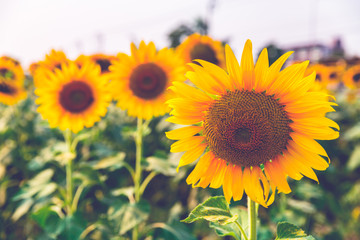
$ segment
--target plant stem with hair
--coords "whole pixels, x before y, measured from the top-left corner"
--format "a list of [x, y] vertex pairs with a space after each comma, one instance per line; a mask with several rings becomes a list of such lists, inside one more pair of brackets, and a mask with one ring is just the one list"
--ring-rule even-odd
[[[143, 122], [142, 118], [138, 118], [137, 121], [137, 129], [135, 143], [136, 141], [136, 161], [135, 165], [134, 184], [134, 192], [136, 204], [140, 201], [142, 193], [141, 190], [141, 182], [142, 170], [141, 166], [142, 152]], [[137, 240], [138, 238], [138, 227], [133, 228], [132, 238], [133, 240]]]
[[257, 225], [257, 207], [255, 202], [250, 199], [250, 197], [248, 197], [248, 212], [249, 230], [249, 240], [256, 240], [257, 236], [256, 223]]
[[64, 136], [67, 147], [67, 153], [65, 154], [66, 166], [66, 202], [67, 212], [68, 216], [73, 214], [72, 208], [73, 194], [73, 183], [72, 179], [73, 165], [73, 157], [71, 156], [73, 153], [71, 147], [72, 138], [72, 134], [70, 130], [68, 128], [65, 132], [64, 130]]

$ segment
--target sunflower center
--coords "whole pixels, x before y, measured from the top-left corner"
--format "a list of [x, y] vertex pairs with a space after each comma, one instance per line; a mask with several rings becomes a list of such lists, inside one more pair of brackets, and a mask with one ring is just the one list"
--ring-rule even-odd
[[253, 91], [236, 90], [225, 94], [211, 105], [204, 121], [204, 134], [210, 150], [214, 153], [216, 157], [221, 158], [232, 164], [245, 167], [260, 165], [280, 154], [286, 147], [290, 131], [289, 123], [291, 122], [283, 108], [274, 98], [263, 93], [257, 93]]
[[153, 63], [146, 63], [138, 66], [134, 69], [130, 77], [130, 88], [137, 97], [144, 99], [153, 99], [157, 97], [165, 91], [167, 83], [167, 78], [165, 73], [160, 67]]
[[17, 89], [13, 88], [7, 84], [5, 83], [0, 83], [0, 91], [1, 93], [11, 95], [17, 91], [15, 90]]
[[251, 133], [250, 129], [246, 128], [239, 128], [234, 131], [234, 137], [236, 142], [246, 143], [250, 142], [251, 137]]
[[321, 81], [321, 75], [320, 74], [316, 74], [316, 81]]
[[335, 73], [331, 73], [329, 77], [330, 79], [334, 79], [337, 78], [337, 74]]
[[358, 73], [354, 75], [353, 78], [353, 79], [355, 82], [359, 82], [360, 80], [360, 73]]
[[109, 67], [111, 64], [111, 62], [107, 59], [98, 59], [95, 61], [99, 66], [100, 64], [101, 72], [102, 73], [110, 72], [109, 71]]
[[6, 68], [0, 68], [0, 77], [8, 78], [9, 79], [13, 79], [14, 77], [14, 73], [8, 69]]
[[201, 59], [210, 62], [214, 64], [218, 64], [219, 62], [216, 56], [216, 54], [214, 50], [208, 45], [199, 43], [200, 44], [195, 45], [191, 51], [190, 54], [190, 56], [192, 60], [197, 59]]
[[75, 113], [79, 113], [84, 111], [93, 103], [94, 99], [93, 92], [89, 85], [84, 82], [80, 81], [72, 81], [64, 86], [59, 95], [60, 103], [64, 109], [70, 112]]

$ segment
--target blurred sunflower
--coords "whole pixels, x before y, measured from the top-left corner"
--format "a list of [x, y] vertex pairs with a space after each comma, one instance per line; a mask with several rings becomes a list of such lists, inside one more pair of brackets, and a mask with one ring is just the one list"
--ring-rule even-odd
[[48, 73], [55, 72], [56, 69], [61, 70], [62, 64], [70, 61], [66, 56], [64, 52], [62, 51], [57, 51], [53, 49], [52, 49], [50, 53], [46, 55], [44, 60], [36, 63], [31, 64], [29, 69], [34, 79], [34, 82], [35, 86], [46, 78], [49, 78]]
[[16, 84], [8, 82], [4, 82], [0, 81], [0, 102], [6, 105], [13, 105], [20, 101], [21, 100], [25, 99], [27, 95], [23, 88]]
[[157, 51], [153, 42], [146, 45], [142, 40], [138, 49], [132, 42], [131, 47], [131, 56], [124, 54], [118, 54], [119, 59], [110, 66], [111, 76], [111, 81], [109, 85], [114, 97], [118, 102], [117, 105], [121, 108], [128, 111], [128, 115], [144, 119], [150, 119], [154, 117], [163, 115], [169, 111], [169, 107], [165, 103], [170, 97], [172, 93], [166, 89], [174, 82], [185, 80], [184, 71], [185, 73], [185, 67], [181, 58], [170, 49], [165, 48], [161, 50]]
[[2, 56], [1, 58], [5, 60], [9, 60], [13, 62], [15, 65], [19, 66], [20, 64], [21, 63], [17, 60], [11, 57], [7, 56]]
[[313, 64], [315, 65], [310, 65], [308, 69], [306, 70], [305, 75], [307, 76], [311, 74], [315, 71], [316, 72], [316, 76], [315, 80], [320, 83], [324, 86], [326, 87], [329, 81], [329, 68], [326, 66], [322, 64]]
[[359, 89], [360, 87], [360, 64], [350, 67], [348, 70], [347, 69], [343, 77], [343, 81], [346, 86], [352, 89]]
[[345, 64], [336, 64], [338, 65], [330, 66], [328, 68], [328, 84], [327, 88], [330, 89], [335, 90], [338, 86], [338, 85], [341, 81], [345, 68]]
[[193, 61], [191, 60], [199, 59], [207, 61], [217, 65], [224, 69], [225, 66], [224, 49], [221, 42], [212, 39], [211, 37], [194, 33], [186, 38], [177, 48], [177, 51], [187, 64]]
[[107, 55], [103, 54], [94, 54], [89, 56], [81, 55], [74, 61], [80, 66], [81, 66], [87, 61], [91, 61], [100, 66], [101, 68], [101, 73], [104, 74], [110, 73], [109, 72], [109, 66], [111, 65], [111, 61], [113, 61], [117, 59], [116, 56]]
[[7, 57], [1, 57], [0, 60], [0, 81], [10, 82], [17, 85], [22, 86], [24, 82], [25, 76], [23, 70], [21, 66], [18, 62], [11, 58]]
[[213, 64], [199, 60], [200, 66], [196, 64], [189, 64], [194, 69], [186, 74], [189, 80], [199, 88], [195, 88], [182, 83], [175, 83], [170, 89], [181, 96], [170, 100], [167, 104], [172, 108], [170, 122], [189, 126], [177, 129], [166, 133], [169, 139], [177, 140], [171, 147], [171, 152], [185, 152], [181, 159], [178, 168], [200, 159], [186, 181], [194, 187], [206, 187], [219, 188], [222, 184], [225, 197], [228, 202], [241, 199], [244, 191], [253, 200], [264, 206], [270, 205], [273, 201], [276, 188], [280, 192], [287, 193], [292, 192], [287, 181], [287, 176], [297, 180], [301, 179], [303, 175], [318, 181], [313, 169], [324, 170], [328, 167], [327, 153], [315, 139], [320, 140], [336, 139], [340, 133], [332, 128], [339, 129], [336, 123], [325, 117], [326, 112], [335, 111], [332, 107], [335, 103], [324, 100], [324, 93], [308, 91], [315, 81], [316, 73], [303, 77], [309, 61], [289, 66], [280, 72], [282, 66], [292, 52], [285, 53], [269, 68], [267, 48], [262, 51], [255, 66], [253, 60], [251, 40], [247, 40], [244, 48], [240, 66], [229, 46], [226, 46], [226, 71]]
[[35, 93], [38, 97], [35, 104], [39, 104], [38, 111], [44, 119], [48, 120], [51, 127], [58, 127], [62, 130], [69, 129], [76, 133], [85, 127], [91, 127], [105, 115], [109, 104], [111, 100], [111, 95], [106, 86], [107, 79], [100, 75], [100, 68], [92, 63], [86, 63], [83, 67], [79, 68], [74, 62], [62, 63], [60, 70], [53, 72], [49, 70], [45, 73], [49, 78], [43, 78], [36, 88]]

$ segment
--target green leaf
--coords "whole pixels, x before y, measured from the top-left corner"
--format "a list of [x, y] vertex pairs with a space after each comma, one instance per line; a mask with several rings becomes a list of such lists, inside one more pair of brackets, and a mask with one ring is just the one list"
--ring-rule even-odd
[[231, 212], [230, 211], [228, 203], [226, 201], [224, 196], [215, 196], [217, 197], [212, 197], [207, 200], [203, 203], [197, 206], [189, 215], [186, 219], [185, 219], [181, 221], [187, 223], [191, 223], [193, 222], [200, 219], [204, 219], [211, 222], [217, 223], [221, 225], [225, 225], [229, 223], [235, 222], [238, 218], [237, 214], [233, 216]]
[[216, 234], [221, 237], [230, 236], [237, 240], [241, 240], [241, 233], [237, 226], [233, 223], [226, 225], [219, 225], [212, 222], [208, 225], [211, 226], [209, 227], [214, 229]]
[[[190, 240], [195, 240], [196, 238], [186, 231], [185, 231], [178, 227], [174, 227], [164, 223], [156, 223], [149, 226], [153, 229], [157, 228], [162, 229], [171, 234], [167, 237], [169, 238], [164, 238], [166, 239], [183, 240], [183, 239]], [[170, 235], [171, 236], [173, 237], [170, 238]]]
[[360, 144], [358, 145], [357, 145], [351, 155], [349, 160], [347, 164], [347, 168], [349, 171], [353, 171], [354, 170], [360, 166]]
[[309, 235], [308, 235], [300, 228], [290, 223], [286, 222], [279, 222], [277, 226], [277, 236], [275, 240], [314, 240], [316, 239]]
[[[241, 231], [235, 223], [231, 223], [226, 225], [221, 225], [211, 222], [209, 226], [214, 229], [216, 234], [221, 237], [230, 236], [231, 236], [237, 240], [239, 240], [243, 239]], [[240, 217], [236, 220], [240, 225], [241, 225], [245, 232], [247, 232], [248, 225], [248, 221], [247, 218], [248, 218], [246, 209], [235, 208], [231, 208], [231, 211], [234, 215], [234, 213]]]
[[174, 176], [177, 174], [176, 170], [177, 166], [166, 158], [151, 156], [153, 157], [150, 157], [146, 158], [146, 163], [147, 161], [148, 165], [146, 169], [148, 171], [154, 171], [158, 173], [160, 173], [166, 176]]
[[117, 205], [110, 207], [109, 212], [108, 212], [110, 220], [114, 220], [119, 233], [122, 235], [139, 224], [147, 220], [150, 212], [150, 207], [149, 203], [144, 200], [139, 201], [141, 202], [135, 203], [128, 203], [120, 202]]
[[28, 181], [28, 185], [31, 186], [36, 186], [48, 183], [54, 174], [54, 170], [52, 169], [48, 169], [44, 170], [35, 176], [35, 177]]
[[79, 238], [81, 234], [86, 228], [86, 222], [81, 215], [77, 212], [70, 216], [66, 216], [61, 222], [61, 228], [62, 232], [58, 239], [64, 240], [75, 239], [79, 239]]
[[32, 218], [37, 222], [44, 231], [48, 233], [49, 236], [54, 237], [55, 237], [62, 232], [64, 227], [61, 223], [61, 219], [56, 211], [53, 210], [51, 206], [46, 206], [42, 208], [41, 208], [32, 214]]
[[23, 200], [20, 204], [16, 209], [11, 218], [13, 221], [17, 221], [19, 219], [25, 214], [27, 213], [32, 206], [34, 202], [30, 197], [29, 199], [27, 199]]
[[111, 193], [112, 195], [117, 197], [122, 195], [127, 197], [129, 199], [133, 198], [134, 194], [134, 187], [132, 186], [128, 187], [126, 187], [113, 190]]
[[108, 157], [103, 159], [99, 161], [95, 164], [94, 169], [99, 170], [97, 169], [102, 169], [109, 168], [110, 170], [114, 170], [123, 167], [124, 164], [125, 154], [124, 152], [119, 152], [116, 156]]
[[34, 197], [34, 195], [38, 194], [37, 198], [49, 196], [51, 194], [57, 189], [57, 185], [54, 183], [49, 183], [54, 173], [54, 170], [50, 169], [46, 169], [38, 174], [33, 178], [27, 182], [27, 184], [21, 188], [19, 192], [13, 197], [13, 200], [16, 201], [22, 199], [26, 199]]
[[44, 184], [42, 190], [38, 192], [37, 197], [37, 198], [46, 197], [52, 194], [52, 193], [56, 191], [58, 185], [55, 183], [53, 182], [51, 182], [49, 183], [45, 185]]
[[360, 139], [360, 123], [358, 123], [358, 124], [354, 126], [347, 130], [344, 134], [344, 139], [351, 141], [354, 140]]

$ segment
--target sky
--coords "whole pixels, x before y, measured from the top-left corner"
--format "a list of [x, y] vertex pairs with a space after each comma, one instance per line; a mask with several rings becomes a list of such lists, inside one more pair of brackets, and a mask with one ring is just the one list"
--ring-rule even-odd
[[217, 40], [226, 40], [239, 57], [246, 39], [252, 39], [255, 54], [269, 43], [274, 43], [283, 48], [312, 43], [332, 44], [335, 38], [341, 38], [347, 55], [352, 56], [360, 56], [360, 0], [305, 0], [299, 1], [277, 0], [255, 0], [251, 1], [237, 0], [101, 0], [0, 0], [0, 55], [7, 55], [18, 59], [26, 69], [30, 63], [42, 60], [51, 49], [62, 50], [71, 58], [75, 59], [79, 54], [92, 54], [101, 52], [114, 55], [120, 52], [130, 53], [130, 42], [138, 43], [142, 40], [154, 42], [158, 49], [169, 46], [167, 35], [181, 24], [193, 24], [196, 18], [206, 18], [210, 25], [209, 35]]

